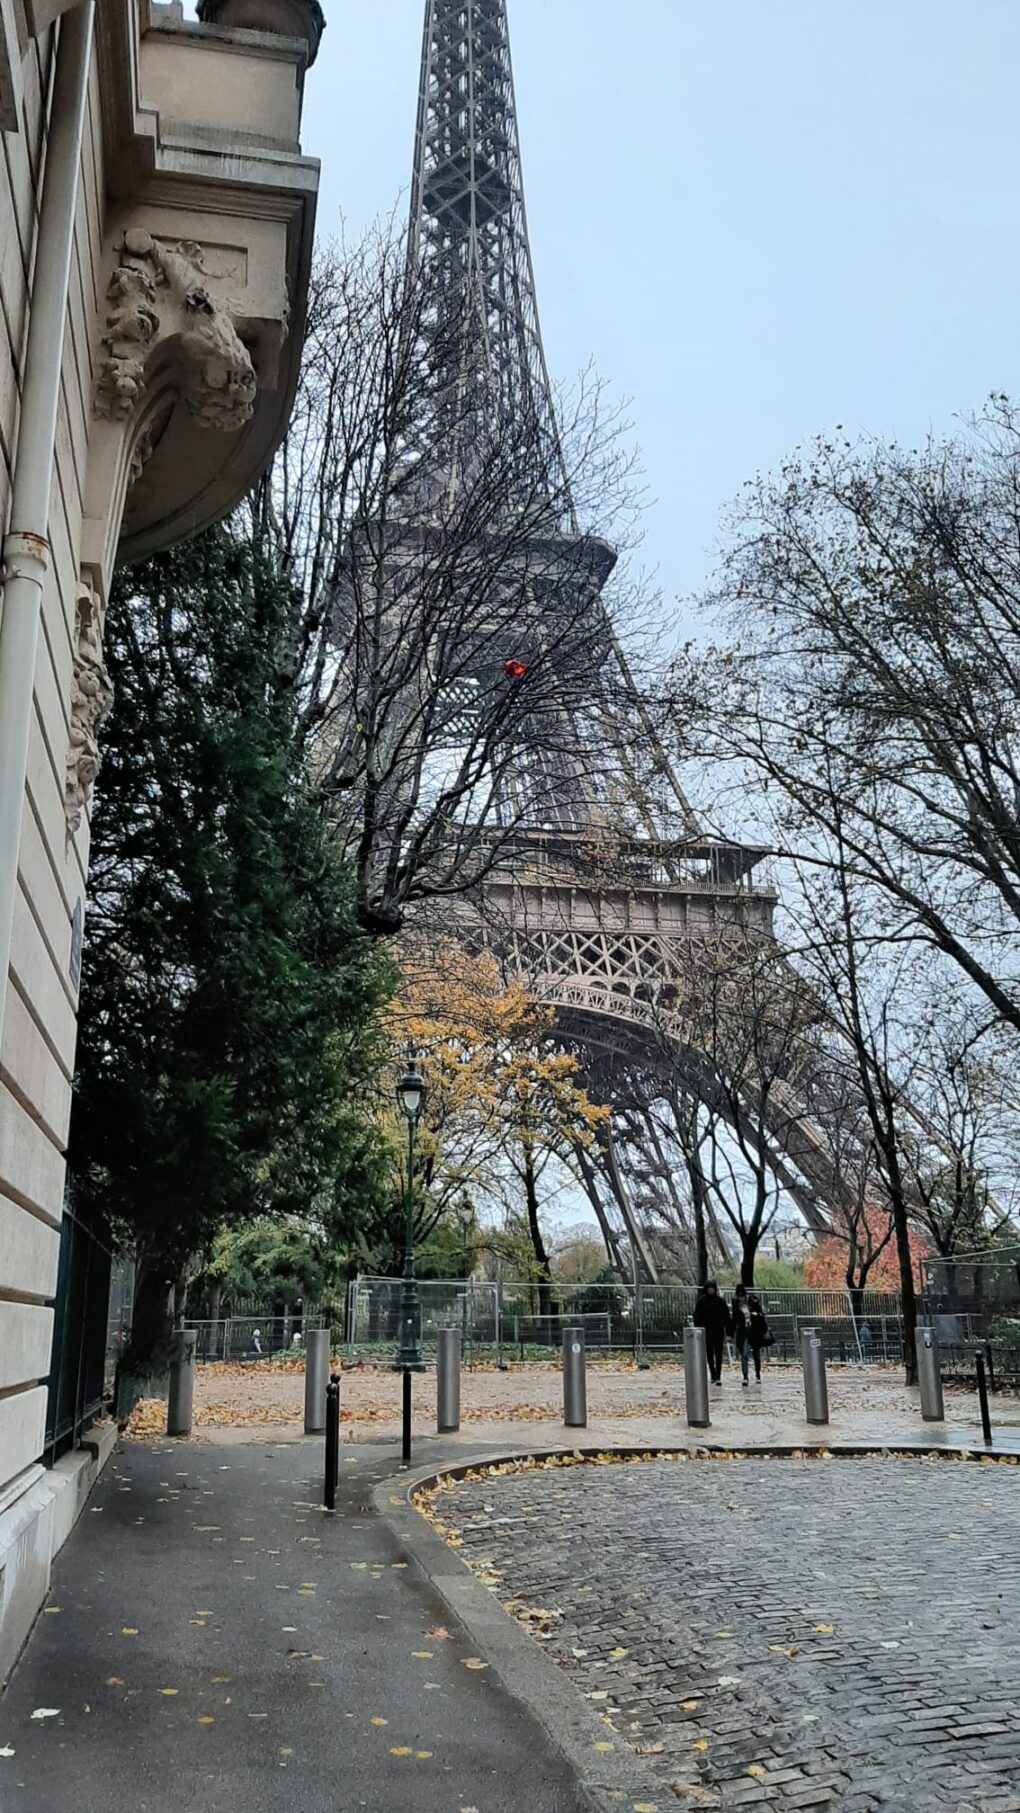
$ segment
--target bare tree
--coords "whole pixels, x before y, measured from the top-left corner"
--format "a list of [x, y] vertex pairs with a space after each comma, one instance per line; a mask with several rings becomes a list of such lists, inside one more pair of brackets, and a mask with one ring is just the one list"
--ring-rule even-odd
[[827, 1095], [825, 1125], [833, 1160], [833, 1190], [830, 1205], [831, 1238], [843, 1249], [843, 1276], [855, 1316], [862, 1317], [864, 1296], [874, 1270], [895, 1240], [895, 1222], [886, 1203], [876, 1162], [868, 1110], [854, 1075], [841, 1076], [834, 1057]]
[[874, 884], [869, 906], [880, 923], [946, 954], [1004, 1022], [1020, 1031], [1020, 449], [1020, 415], [1008, 399], [998, 397], [959, 440], [908, 452], [895, 446], [827, 441], [748, 486], [730, 524], [730, 546], [711, 605], [730, 633], [728, 647], [679, 663], [671, 705], [676, 741], [718, 773], [727, 760], [746, 815], [755, 809], [781, 847], [809, 862], [843, 864], [852, 880]]
[[[917, 950], [912, 941], [893, 938], [878, 929], [865, 886], [856, 876], [839, 837], [839, 805], [833, 801], [834, 857], [830, 867], [804, 875], [790, 920], [797, 928], [793, 954], [806, 971], [832, 1034], [828, 1049], [833, 1074], [849, 1079], [849, 1103], [857, 1094], [863, 1111], [859, 1122], [857, 1166], [862, 1175], [875, 1178], [875, 1199], [892, 1221], [898, 1262], [907, 1382], [916, 1383], [915, 1341], [917, 1310], [911, 1228], [919, 1204], [912, 1183], [905, 1131], [915, 1121], [911, 1098], [914, 1053], [910, 1038], [902, 1036], [908, 1016], [903, 1006], [916, 995]], [[855, 1216], [856, 1188], [851, 1186], [844, 1197], [841, 1214]], [[855, 1136], [852, 1106], [846, 1133], [852, 1142]], [[857, 1226], [867, 1226], [868, 1208], [863, 1208]], [[852, 1173], [853, 1152], [844, 1172]]]
[[298, 602], [292, 656], [304, 727], [321, 789], [356, 874], [359, 918], [373, 935], [396, 932], [410, 907], [476, 887], [503, 853], [533, 830], [587, 822], [617, 763], [600, 724], [614, 690], [628, 684], [603, 589], [617, 558], [602, 534], [621, 521], [631, 467], [598, 384], [588, 378], [564, 404], [556, 444], [520, 399], [481, 398], [465, 362], [465, 302], [438, 290], [440, 276], [426, 266], [408, 271], [401, 240], [377, 234], [351, 254], [334, 247], [317, 271], [303, 377], [291, 430], [255, 504], [256, 527], [293, 577]]
[[690, 1189], [698, 1282], [707, 1276], [710, 1232], [719, 1250], [726, 1251], [717, 1222], [728, 1223], [740, 1247], [742, 1281], [753, 1284], [756, 1253], [777, 1211], [782, 1190], [795, 1173], [794, 1135], [802, 1115], [802, 1103], [788, 1083], [798, 1066], [816, 1012], [809, 992], [771, 940], [731, 929], [714, 933], [708, 930], [688, 942], [676, 966], [683, 985], [670, 984], [650, 1006], [667, 1082], [663, 1093], [671, 1116], [670, 1134], [682, 1154]]
[[1009, 1042], [988, 1025], [988, 1013], [960, 990], [947, 988], [925, 1010], [917, 1029], [911, 1081], [911, 1117], [904, 1130], [904, 1156], [917, 1204], [916, 1214], [942, 1257], [981, 1250], [1011, 1227], [1016, 1204], [1017, 1141], [1018, 1127]]

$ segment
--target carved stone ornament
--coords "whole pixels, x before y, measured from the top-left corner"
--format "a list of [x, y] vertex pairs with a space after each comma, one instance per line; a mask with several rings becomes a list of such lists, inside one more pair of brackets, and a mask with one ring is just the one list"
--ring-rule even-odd
[[99, 597], [84, 577], [79, 583], [75, 616], [75, 630], [71, 692], [69, 745], [66, 758], [65, 807], [69, 837], [78, 831], [100, 764], [97, 731], [112, 706], [113, 689], [102, 654], [103, 615]]
[[156, 340], [173, 345], [178, 365], [180, 390], [192, 414], [205, 427], [229, 433], [243, 426], [252, 416], [257, 386], [253, 363], [225, 309], [211, 295], [203, 279], [202, 249], [192, 241], [166, 246], [142, 229], [127, 231], [106, 293], [111, 307], [103, 334], [96, 402], [98, 414], [112, 420], [127, 420], [140, 406], [146, 387], [146, 366]]

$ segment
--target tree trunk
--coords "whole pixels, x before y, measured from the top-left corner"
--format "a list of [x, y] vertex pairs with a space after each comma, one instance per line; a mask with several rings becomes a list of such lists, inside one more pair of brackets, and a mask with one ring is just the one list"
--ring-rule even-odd
[[550, 1268], [548, 1252], [544, 1242], [539, 1215], [538, 1195], [533, 1153], [530, 1143], [525, 1142], [523, 1146], [524, 1169], [523, 1173], [529, 1231], [539, 1277], [538, 1292], [540, 1317], [551, 1316]]
[[129, 1369], [139, 1373], [147, 1369], [157, 1372], [168, 1363], [173, 1324], [171, 1308], [171, 1295], [174, 1286], [173, 1263], [159, 1252], [152, 1252], [141, 1259], [136, 1277], [131, 1336], [128, 1352]]
[[758, 1232], [752, 1233], [741, 1233], [741, 1256], [740, 1281], [749, 1288], [754, 1286], [754, 1272], [759, 1240]]
[[917, 1383], [916, 1338], [917, 1316], [916, 1293], [912, 1260], [909, 1243], [909, 1223], [905, 1205], [898, 1191], [892, 1195], [892, 1208], [900, 1276], [905, 1374], [906, 1383], [911, 1387]]
[[703, 1290], [708, 1281], [709, 1269], [705, 1205], [705, 1189], [699, 1166], [696, 1161], [688, 1164], [688, 1168], [691, 1191], [695, 1238], [696, 1282], [699, 1290]]

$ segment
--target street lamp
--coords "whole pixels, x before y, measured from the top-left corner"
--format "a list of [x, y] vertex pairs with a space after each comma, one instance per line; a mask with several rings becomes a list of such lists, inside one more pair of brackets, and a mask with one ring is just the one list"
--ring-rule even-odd
[[407, 1167], [405, 1187], [405, 1244], [400, 1316], [400, 1332], [395, 1368], [403, 1374], [402, 1461], [405, 1466], [410, 1463], [411, 1433], [411, 1372], [424, 1370], [420, 1345], [420, 1306], [414, 1270], [414, 1209], [413, 1186], [414, 1144], [416, 1127], [425, 1095], [425, 1085], [413, 1052], [409, 1054], [407, 1069], [396, 1085], [398, 1103], [407, 1121], [408, 1135]]

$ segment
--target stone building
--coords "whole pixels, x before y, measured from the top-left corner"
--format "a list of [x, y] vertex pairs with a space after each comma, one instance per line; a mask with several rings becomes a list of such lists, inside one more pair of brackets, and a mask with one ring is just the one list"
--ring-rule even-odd
[[46, 1590], [51, 1559], [70, 1529], [103, 1457], [101, 1439], [59, 1455], [46, 1433], [80, 959], [86, 905], [91, 787], [97, 768], [97, 734], [111, 695], [101, 650], [105, 607], [114, 562], [168, 546], [222, 517], [252, 484], [282, 435], [295, 385], [313, 227], [318, 166], [300, 154], [302, 87], [324, 23], [317, 0], [199, 0], [196, 21], [174, 0], [0, 0], [0, 529], [4, 532], [0, 646], [0, 1680], [8, 1671]]

